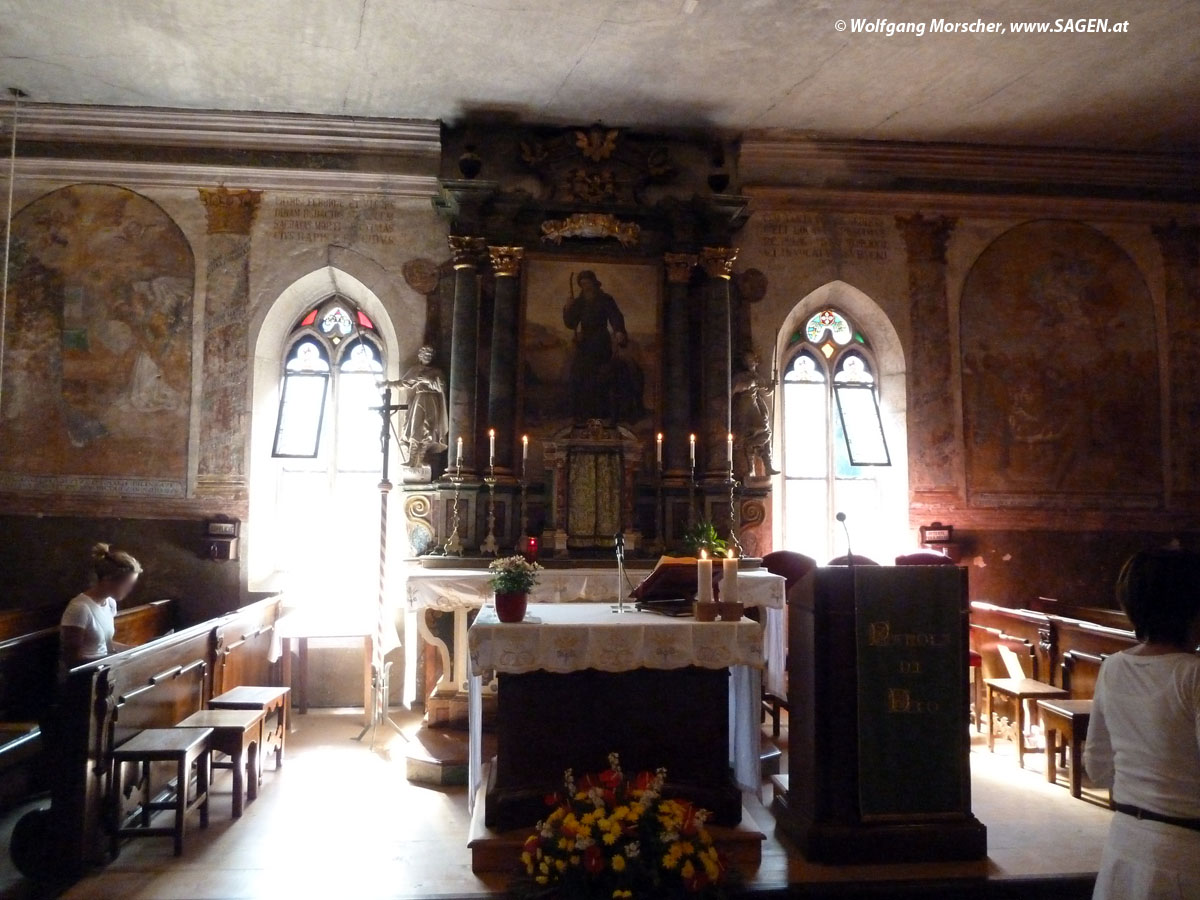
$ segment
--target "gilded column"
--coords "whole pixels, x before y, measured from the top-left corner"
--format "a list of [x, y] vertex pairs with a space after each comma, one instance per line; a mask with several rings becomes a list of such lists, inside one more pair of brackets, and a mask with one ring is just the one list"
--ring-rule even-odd
[[699, 262], [695, 254], [665, 253], [664, 258], [666, 281], [666, 292], [664, 316], [664, 390], [663, 413], [664, 447], [664, 471], [669, 478], [684, 478], [688, 473], [689, 461], [688, 438], [692, 425], [690, 421], [689, 358], [693, 350], [689, 338], [689, 287], [694, 269]]
[[732, 268], [739, 250], [727, 247], [704, 247], [700, 255], [700, 262], [708, 278], [705, 293], [702, 338], [703, 367], [702, 372], [704, 420], [702, 437], [705, 453], [705, 471], [708, 479], [724, 481], [729, 472], [727, 438], [731, 425], [731, 343], [730, 298]]
[[1173, 222], [1169, 226], [1153, 228], [1164, 260], [1166, 311], [1169, 361], [1168, 390], [1170, 441], [1170, 467], [1168, 483], [1171, 494], [1178, 492], [1200, 493], [1200, 438], [1195, 423], [1200, 420], [1200, 337], [1200, 256], [1200, 226], [1181, 226]]
[[495, 279], [495, 291], [492, 334], [487, 426], [497, 428], [496, 469], [499, 475], [513, 475], [513, 455], [515, 443], [516, 402], [518, 367], [518, 313], [521, 261], [525, 252], [522, 247], [489, 246], [488, 250]]
[[957, 485], [956, 419], [952, 381], [952, 357], [946, 267], [946, 247], [956, 219], [939, 216], [929, 218], [917, 214], [907, 217], [897, 217], [896, 221], [906, 245], [912, 345], [907, 378], [908, 407], [907, 424], [910, 491], [955, 492]]
[[479, 460], [475, 448], [476, 427], [478, 326], [480, 288], [477, 267], [486, 247], [484, 240], [478, 237], [452, 235], [448, 238], [455, 272], [449, 395], [449, 450], [448, 465], [453, 466], [459, 462], [456, 455], [458, 440], [462, 439], [464, 451], [462, 470], [465, 475], [474, 474]]
[[215, 189], [198, 189], [207, 214], [207, 263], [199, 440], [197, 493], [218, 496], [244, 496], [246, 475], [246, 455], [249, 438], [249, 388], [250, 354], [248, 339], [250, 232], [262, 196], [259, 190], [229, 190], [222, 186]]

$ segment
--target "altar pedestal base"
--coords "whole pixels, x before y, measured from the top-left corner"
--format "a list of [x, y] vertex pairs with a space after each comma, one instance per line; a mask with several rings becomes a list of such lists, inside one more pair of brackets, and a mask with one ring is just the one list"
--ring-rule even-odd
[[[472, 871], [477, 874], [498, 873], [511, 873], [516, 869], [525, 839], [533, 832], [532, 826], [515, 828], [504, 831], [489, 828], [485, 822], [486, 795], [482, 785], [477, 794], [468, 836], [468, 845], [472, 855]], [[750, 877], [760, 865], [765, 835], [753, 826], [753, 820], [746, 809], [739, 809], [742, 824], [734, 826], [709, 825], [708, 829], [718, 850], [729, 865], [744, 877]], [[485, 773], [484, 785], [490, 780], [490, 773]]]

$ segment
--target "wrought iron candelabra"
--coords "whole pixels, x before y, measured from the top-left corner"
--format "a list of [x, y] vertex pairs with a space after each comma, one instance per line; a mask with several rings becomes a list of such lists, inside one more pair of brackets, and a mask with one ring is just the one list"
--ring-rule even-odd
[[452, 555], [463, 556], [463, 548], [460, 535], [460, 512], [459, 507], [461, 486], [465, 480], [461, 473], [461, 468], [452, 475], [447, 475], [447, 479], [454, 485], [454, 492], [452, 502], [452, 530], [443, 548], [443, 555], [448, 556]]
[[483, 480], [488, 489], [487, 521], [488, 529], [485, 539], [480, 546], [480, 553], [496, 556], [499, 549], [495, 534], [495, 502], [494, 491], [497, 480], [494, 474], [494, 467]]

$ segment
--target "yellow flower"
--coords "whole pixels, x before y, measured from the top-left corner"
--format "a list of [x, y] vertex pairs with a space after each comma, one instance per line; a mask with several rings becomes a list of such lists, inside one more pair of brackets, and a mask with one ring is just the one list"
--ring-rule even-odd
[[619, 832], [613, 831], [608, 831], [603, 834], [602, 840], [605, 845], [611, 845], [615, 843], [619, 836]]
[[616, 900], [621, 900], [621, 898], [632, 898], [633, 894], [631, 890], [617, 889], [613, 891], [612, 897]]
[[555, 867], [559, 873], [563, 872], [566, 868], [566, 864], [563, 860], [559, 859], [555, 861]]
[[625, 858], [621, 855], [618, 854], [613, 857], [611, 863], [613, 870], [617, 872], [621, 872], [625, 870], [626, 864]]
[[715, 862], [705, 857], [703, 861], [705, 872], [710, 881], [716, 881], [718, 878], [720, 873], [719, 868]]
[[581, 858], [578, 854], [571, 854], [568, 859], [569, 863], [573, 866], [577, 866], [580, 864]]
[[547, 876], [543, 875], [538, 875], [535, 879], [536, 882], [541, 885], [546, 885], [549, 880]]
[[666, 853], [662, 859], [662, 865], [664, 869], [671, 870], [675, 868], [678, 863], [678, 857], [670, 853]]
[[687, 860], [682, 867], [680, 871], [681, 876], [685, 879], [692, 879], [695, 875], [695, 869], [691, 860]]

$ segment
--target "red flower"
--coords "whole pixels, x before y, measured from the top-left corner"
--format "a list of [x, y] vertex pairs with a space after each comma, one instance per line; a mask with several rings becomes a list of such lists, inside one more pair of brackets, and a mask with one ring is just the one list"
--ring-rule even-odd
[[611, 769], [600, 772], [599, 779], [602, 786], [611, 790], [615, 790], [620, 784], [622, 780], [622, 776], [617, 772]]
[[585, 849], [583, 861], [586, 871], [592, 875], [598, 875], [605, 869], [605, 862], [603, 854], [598, 845], [592, 844]]
[[563, 797], [559, 792], [556, 792], [545, 795], [544, 802], [547, 807], [555, 807], [563, 802]]
[[537, 834], [528, 836], [522, 849], [527, 852], [534, 853], [540, 845], [540, 838]]

